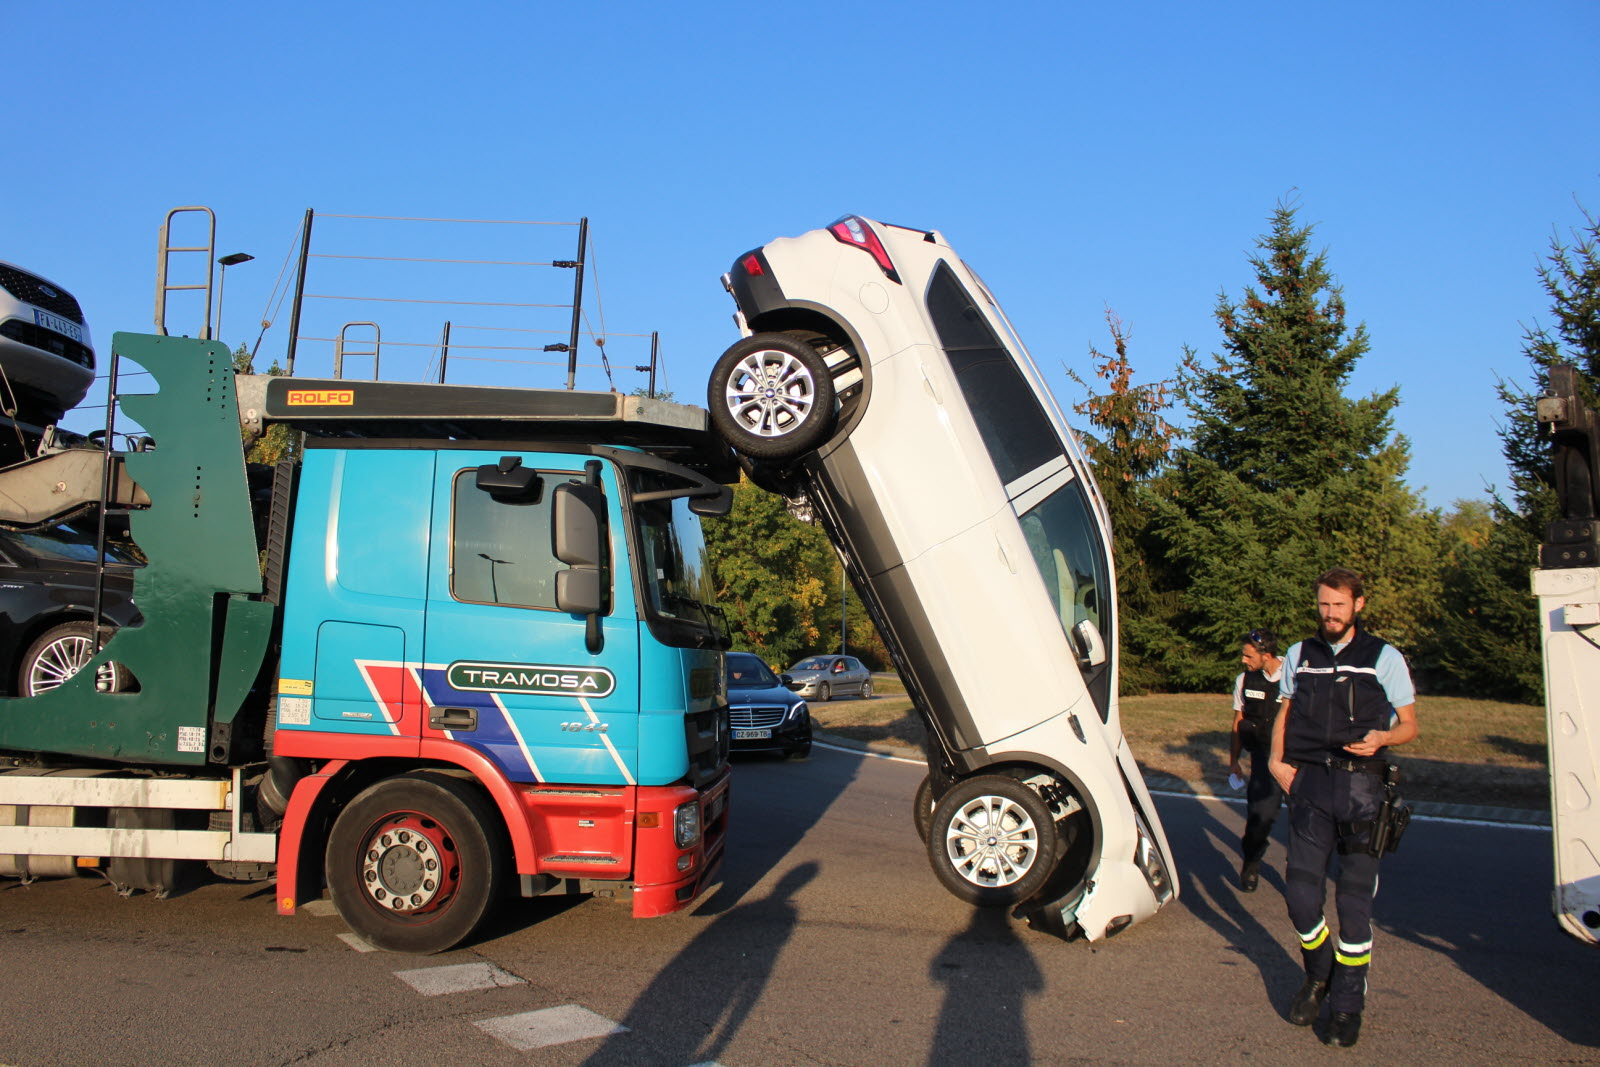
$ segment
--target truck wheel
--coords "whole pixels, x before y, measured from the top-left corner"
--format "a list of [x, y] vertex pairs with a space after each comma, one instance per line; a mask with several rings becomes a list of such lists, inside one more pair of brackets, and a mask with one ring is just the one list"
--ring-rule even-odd
[[376, 947], [397, 952], [429, 954], [449, 949], [470, 935], [488, 915], [501, 889], [506, 862], [499, 813], [478, 788], [450, 776], [422, 772], [377, 782], [347, 804], [334, 823], [326, 851], [326, 876], [334, 906], [353, 931]]
[[835, 394], [831, 376], [823, 357], [809, 344], [784, 334], [762, 333], [733, 344], [716, 363], [709, 382], [707, 407], [716, 430], [736, 451], [757, 459], [794, 459], [822, 443], [832, 426]]
[[920, 840], [926, 845], [929, 837], [936, 801], [933, 795], [931, 776], [924, 776], [915, 793], [913, 804], [913, 814], [914, 824]]
[[[74, 621], [60, 624], [45, 632], [27, 650], [19, 673], [18, 692], [23, 696], [34, 696], [58, 687], [76, 674], [95, 654], [91, 622]], [[97, 689], [106, 692], [120, 692], [128, 687], [131, 677], [130, 673], [122, 664], [106, 663], [97, 670]]]
[[938, 878], [951, 893], [969, 904], [986, 907], [1010, 906], [1027, 899], [1039, 890], [1053, 871], [1058, 853], [1057, 831], [1048, 806], [1038, 794], [1018, 780], [1004, 775], [983, 775], [959, 782], [938, 800], [933, 812], [927, 845], [930, 861]]

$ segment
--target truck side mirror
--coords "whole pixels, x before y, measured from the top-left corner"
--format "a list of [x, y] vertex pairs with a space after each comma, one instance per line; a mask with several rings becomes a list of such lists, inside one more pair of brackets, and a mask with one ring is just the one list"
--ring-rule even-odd
[[598, 484], [598, 463], [591, 465], [588, 481], [584, 483], [568, 482], [556, 486], [553, 493], [552, 549], [557, 559], [569, 567], [556, 575], [556, 605], [558, 610], [587, 616], [586, 643], [591, 654], [598, 654], [604, 644], [599, 618], [608, 608], [608, 544], [605, 494]]
[[733, 500], [733, 489], [729, 486], [723, 485], [715, 496], [691, 496], [688, 501], [689, 509], [694, 515], [712, 517], [722, 517], [727, 515], [731, 509]]

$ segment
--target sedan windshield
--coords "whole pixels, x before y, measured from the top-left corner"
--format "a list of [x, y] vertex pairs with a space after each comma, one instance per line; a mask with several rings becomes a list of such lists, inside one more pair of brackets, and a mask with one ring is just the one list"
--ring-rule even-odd
[[792, 671], [815, 671], [828, 669], [829, 665], [828, 661], [817, 658], [811, 658], [798, 662], [792, 669]]
[[766, 665], [758, 657], [751, 655], [727, 655], [726, 660], [727, 681], [729, 688], [747, 689], [776, 687], [781, 684], [778, 679]]

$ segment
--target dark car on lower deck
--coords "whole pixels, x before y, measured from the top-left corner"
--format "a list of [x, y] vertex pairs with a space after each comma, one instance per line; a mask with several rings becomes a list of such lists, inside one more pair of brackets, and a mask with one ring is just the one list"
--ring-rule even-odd
[[[96, 581], [95, 552], [96, 533], [91, 522], [78, 525], [63, 524], [31, 531], [0, 531], [0, 691], [16, 696], [34, 695], [62, 683], [89, 659], [94, 650], [91, 640]], [[140, 616], [132, 601], [133, 571], [143, 563], [126, 548], [108, 542], [103, 590], [102, 622], [113, 629], [138, 622]], [[112, 690], [126, 689], [129, 683], [126, 669], [114, 663], [101, 668], [100, 686]]]

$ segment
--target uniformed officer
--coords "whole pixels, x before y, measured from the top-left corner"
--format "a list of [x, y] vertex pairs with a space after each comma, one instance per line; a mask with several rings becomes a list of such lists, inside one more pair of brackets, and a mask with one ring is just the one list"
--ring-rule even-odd
[[[1418, 735], [1414, 688], [1403, 655], [1357, 625], [1365, 603], [1361, 576], [1341, 567], [1322, 574], [1315, 583], [1320, 636], [1295, 644], [1286, 655], [1280, 688], [1283, 699], [1273, 737], [1270, 771], [1287, 793], [1291, 830], [1286, 876], [1286, 903], [1301, 943], [1306, 979], [1290, 1005], [1289, 1022], [1311, 1026], [1326, 998], [1332, 1011], [1325, 1041], [1337, 1047], [1353, 1047], [1359, 1036], [1372, 944], [1371, 910], [1380, 860], [1368, 852], [1372, 825], [1383, 799], [1386, 748], [1413, 740]], [[1330, 865], [1336, 850], [1339, 856], [1335, 898], [1340, 931], [1333, 945], [1323, 911]]]
[[1247, 820], [1241, 843], [1240, 889], [1249, 893], [1258, 889], [1260, 864], [1269, 844], [1271, 831], [1281, 805], [1282, 790], [1269, 770], [1272, 730], [1278, 711], [1282, 661], [1278, 655], [1277, 639], [1270, 630], [1253, 629], [1243, 638], [1240, 660], [1245, 669], [1235, 680], [1233, 707], [1235, 712], [1230, 741], [1230, 775], [1242, 778], [1241, 753], [1249, 752], [1250, 766], [1247, 793]]

